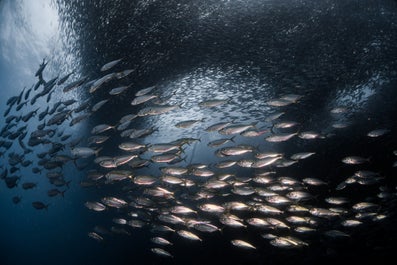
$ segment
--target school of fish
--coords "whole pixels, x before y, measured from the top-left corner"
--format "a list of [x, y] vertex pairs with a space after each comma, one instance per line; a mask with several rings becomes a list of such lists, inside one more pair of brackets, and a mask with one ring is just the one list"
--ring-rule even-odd
[[[371, 157], [364, 157], [359, 154], [347, 154], [338, 161], [342, 167], [351, 167], [352, 173], [337, 185], [331, 185], [327, 175], [305, 176], [295, 175], [293, 170], [286, 176], [285, 169], [321, 155], [312, 150], [297, 150], [291, 154], [275, 151], [274, 146], [288, 144], [290, 140], [323, 142], [333, 135], [300, 127], [300, 121], [284, 120], [291, 106], [299, 106], [305, 95], [283, 94], [264, 103], [267, 107], [260, 119], [250, 120], [229, 117], [224, 112], [221, 121], [212, 118], [223, 108], [237, 101], [230, 97], [202, 99], [194, 106], [208, 113], [204, 118], [182, 119], [187, 107], [174, 101], [177, 92], [164, 90], [155, 85], [135, 90], [124, 109], [133, 111], [113, 118], [113, 124], [101, 123], [91, 126], [97, 115], [115, 97], [123, 96], [134, 87], [130, 84], [120, 84], [134, 71], [129, 69], [112, 71], [121, 67], [123, 59], [116, 59], [102, 66], [98, 77], [94, 79], [85, 76], [72, 81], [73, 72], [45, 81], [43, 75], [47, 62], [43, 61], [36, 73], [38, 82], [27, 90], [23, 89], [19, 95], [9, 98], [4, 116], [5, 121], [0, 133], [0, 144], [2, 160], [0, 176], [8, 189], [32, 190], [38, 186], [38, 181], [27, 180], [19, 173], [21, 168], [29, 168], [36, 178], [48, 179], [53, 188], [47, 190], [48, 201], [31, 201], [32, 207], [38, 210], [49, 209], [51, 197], [65, 196], [72, 178], [64, 175], [64, 168], [69, 165], [86, 176], [80, 183], [82, 188], [110, 186], [112, 192], [82, 203], [91, 211], [100, 213], [106, 211], [114, 213], [111, 226], [94, 225], [93, 231], [87, 231], [89, 237], [99, 242], [104, 241], [109, 234], [131, 235], [132, 230], [147, 227], [151, 230], [152, 253], [167, 258], [172, 258], [174, 235], [188, 241], [205, 243], [208, 234], [232, 231], [250, 231], [263, 241], [262, 245], [238, 237], [229, 241], [232, 246], [249, 251], [259, 251], [263, 244], [288, 249], [311, 247], [315, 233], [331, 239], [348, 239], [351, 231], [367, 223], [377, 223], [388, 217], [387, 207], [396, 196], [396, 188], [388, 175], [370, 169]], [[179, 137], [165, 142], [155, 135], [159, 129], [153, 126], [142, 127], [154, 118], [159, 119], [168, 113], [175, 113], [179, 120], [167, 126], [187, 131], [187, 137]], [[77, 89], [84, 90], [94, 98], [99, 91], [107, 91], [107, 96], [93, 104], [91, 99], [81, 102], [73, 99], [50, 104], [53, 93], [60, 89], [65, 94]], [[366, 195], [365, 200], [353, 202], [344, 192], [352, 188], [366, 192], [366, 187], [376, 187], [375, 192]], [[210, 152], [205, 157], [215, 156], [212, 163], [196, 161], [193, 150], [204, 145]], [[387, 128], [375, 128], [365, 134], [368, 139], [380, 139], [395, 132]], [[75, 128], [78, 124], [88, 129], [90, 136], [86, 137], [64, 128]], [[350, 111], [347, 106], [338, 106], [330, 110], [330, 115], [338, 116]], [[337, 122], [331, 125], [337, 132], [350, 124]], [[13, 203], [18, 204], [24, 198], [20, 195], [12, 198]], [[33, 111], [24, 112], [29, 104]], [[36, 104], [39, 99], [49, 104]], [[112, 141], [111, 148], [105, 145]], [[105, 194], [110, 189], [102, 189]]]

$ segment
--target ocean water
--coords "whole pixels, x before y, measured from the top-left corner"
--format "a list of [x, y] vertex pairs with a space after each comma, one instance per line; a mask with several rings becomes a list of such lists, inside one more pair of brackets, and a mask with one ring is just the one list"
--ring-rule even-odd
[[[67, 163], [60, 169], [69, 185], [60, 187], [65, 196], [48, 197], [47, 191], [56, 187], [48, 181], [45, 168], [39, 175], [31, 170], [39, 162], [38, 153], [49, 151], [50, 145], [31, 146], [32, 153], [26, 154], [24, 160], [31, 160], [33, 164], [25, 167], [18, 165], [19, 170], [12, 174], [21, 177], [17, 187], [8, 188], [3, 180], [0, 184], [0, 265], [39, 264], [315, 264], [347, 263], [377, 264], [393, 257], [396, 246], [396, 169], [393, 165], [397, 159], [396, 117], [397, 111], [397, 1], [311, 0], [274, 0], [136, 1], [22, 1], [0, 0], [0, 113], [6, 113], [8, 99], [32, 87], [39, 79], [34, 75], [44, 59], [49, 62], [42, 74], [45, 81], [74, 72], [64, 85], [56, 86], [49, 99], [46, 94], [32, 105], [30, 99], [41, 90], [31, 91], [27, 105], [1, 118], [1, 128], [7, 128], [6, 118], [11, 115], [22, 116], [38, 108], [39, 113], [59, 102], [74, 99], [78, 101], [69, 108], [74, 109], [85, 102], [90, 102], [91, 106], [103, 99], [110, 99], [102, 108], [81, 122], [70, 127], [70, 121], [76, 114], [58, 126], [49, 127], [56, 130], [52, 142], [64, 143], [65, 147], [59, 154], [71, 155], [70, 140], [82, 137], [81, 146], [88, 146], [87, 140], [93, 127], [99, 124], [116, 125], [122, 116], [139, 111], [151, 102], [132, 107], [130, 103], [140, 89], [155, 85], [156, 93], [169, 104], [179, 108], [161, 115], [135, 118], [129, 128], [156, 128], [153, 133], [137, 141], [144, 144], [165, 143], [185, 137], [201, 139], [183, 147], [181, 167], [202, 162], [218, 173], [225, 172], [214, 168], [215, 163], [226, 159], [214, 154], [219, 148], [241, 144], [250, 145], [258, 152], [281, 152], [286, 159], [297, 152], [315, 152], [313, 156], [287, 167], [270, 166], [265, 169], [275, 171], [277, 177], [292, 177], [299, 180], [309, 177], [322, 178], [328, 185], [317, 187], [305, 185], [301, 188], [314, 196], [309, 202], [297, 202], [307, 207], [330, 208], [325, 199], [331, 196], [343, 196], [349, 200], [344, 213], [335, 218], [314, 218], [318, 223], [313, 233], [300, 235], [292, 230], [297, 226], [290, 223], [291, 229], [258, 229], [247, 224], [247, 218], [267, 216], [256, 212], [236, 213], [247, 227], [235, 228], [222, 224], [216, 216], [200, 212], [198, 206], [207, 202], [220, 204], [232, 200], [248, 203], [265, 199], [256, 195], [246, 196], [235, 194], [232, 187], [212, 192], [213, 198], [201, 200], [191, 199], [200, 191], [206, 180], [196, 176], [185, 176], [198, 184], [192, 188], [155, 184], [173, 191], [174, 200], [152, 199], [157, 203], [155, 207], [108, 209], [103, 212], [90, 211], [83, 203], [109, 196], [121, 197], [130, 203], [139, 197], [148, 197], [143, 188], [128, 181], [106, 184], [103, 180], [93, 184], [87, 177], [89, 170], [98, 167], [90, 158]], [[197, 210], [198, 214], [190, 217], [207, 220], [223, 229], [209, 234], [187, 229], [201, 237], [201, 242], [192, 241], [173, 233], [158, 234], [151, 232], [152, 224], [159, 224], [158, 215], [177, 203]], [[230, 120], [238, 124], [256, 124], [255, 129], [268, 131], [259, 137], [244, 137], [237, 134], [234, 141], [218, 148], [212, 148], [207, 145], [210, 141], [231, 136], [205, 132], [205, 128], [212, 124]], [[105, 74], [99, 70], [105, 63], [122, 58], [121, 62], [109, 71], [134, 70], [127, 77], [107, 83], [94, 93], [89, 93], [90, 82], [69, 92], [61, 91], [65, 85], [85, 76], [94, 81]], [[356, 219], [352, 205], [359, 202], [372, 202], [379, 206], [372, 212], [382, 220], [364, 219], [358, 227], [342, 227], [341, 222], [347, 219]], [[337, 185], [359, 170], [370, 170], [379, 174], [380, 180], [370, 185], [353, 184], [337, 191]], [[275, 247], [262, 237], [263, 233], [297, 237], [309, 245], [293, 248]], [[304, 140], [296, 136], [286, 142], [272, 143], [265, 140], [270, 134], [299, 132], [318, 131], [325, 139]], [[118, 146], [124, 140], [116, 129], [104, 133], [110, 137], [101, 147], [100, 156], [121, 156]], [[24, 153], [16, 139], [9, 150], [1, 146], [0, 171], [11, 169], [9, 153]], [[136, 211], [145, 224], [142, 228], [115, 225], [113, 218], [129, 218], [128, 211]], [[256, 176], [256, 169], [235, 166], [225, 171], [237, 176], [235, 183]], [[19, 121], [10, 131], [26, 126], [27, 135], [23, 141], [27, 144], [30, 133], [41, 123], [37, 115], [25, 122]], [[269, 106], [269, 101], [289, 94], [300, 95], [301, 99], [285, 107]], [[148, 168], [134, 170], [134, 174], [161, 177], [159, 167], [170, 166], [165, 163], [152, 163]], [[368, 158], [369, 162], [359, 165], [347, 165], [341, 162], [342, 158], [353, 155]], [[214, 108], [201, 108], [199, 103], [211, 99], [225, 99], [228, 103]], [[241, 249], [230, 244], [232, 239], [241, 239], [253, 244], [257, 250]], [[172, 242], [173, 246], [161, 247], [152, 243], [149, 238], [161, 235]], [[279, 121], [297, 121], [299, 126], [291, 129], [278, 129], [271, 126]], [[200, 120], [199, 124], [187, 129], [175, 128], [176, 123], [186, 120]], [[86, 235], [100, 226], [104, 241], [98, 242]], [[116, 96], [109, 96], [109, 89], [130, 84], [126, 92]], [[349, 237], [331, 238], [324, 233], [334, 229], [346, 232]], [[155, 247], [164, 248], [172, 254], [172, 258], [157, 255], [150, 250]], [[373, 129], [388, 129], [386, 134], [375, 138], [366, 136]], [[48, 204], [48, 210], [37, 210], [31, 206], [35, 200]], [[286, 113], [274, 122], [266, 120], [270, 115], [281, 111]], [[22, 188], [23, 182], [34, 182], [38, 186], [28, 191]], [[111, 226], [125, 229], [129, 235], [112, 232]], [[227, 158], [236, 160], [254, 158], [251, 154]], [[340, 114], [330, 112], [338, 106], [347, 110]], [[16, 205], [11, 199], [19, 195], [22, 201]], [[282, 221], [288, 216], [284, 206], [277, 206], [285, 211]], [[70, 134], [70, 139], [62, 141], [61, 136]], [[252, 187], [262, 187], [248, 180]], [[146, 153], [141, 156], [150, 160], [150, 155]], [[175, 230], [188, 228], [175, 225]], [[383, 190], [388, 197], [379, 195]], [[43, 119], [48, 122], [51, 114]]]

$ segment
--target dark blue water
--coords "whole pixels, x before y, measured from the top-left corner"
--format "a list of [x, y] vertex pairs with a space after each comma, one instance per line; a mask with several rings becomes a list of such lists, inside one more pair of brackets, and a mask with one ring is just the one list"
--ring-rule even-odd
[[[247, 123], [263, 120], [271, 112], [265, 102], [280, 95], [293, 93], [304, 96], [300, 102], [286, 108], [285, 120], [298, 120], [301, 124], [300, 130], [315, 130], [330, 136], [326, 141], [305, 142], [297, 139], [277, 144], [263, 144], [263, 137], [252, 139], [236, 138], [239, 143], [258, 145], [261, 151], [278, 151], [291, 155], [297, 150], [316, 152], [317, 156], [290, 167], [278, 169], [278, 174], [300, 178], [320, 176], [330, 184], [327, 188], [309, 190], [316, 194], [316, 206], [327, 207], [323, 199], [334, 193], [334, 187], [355, 171], [340, 163], [341, 158], [352, 153], [371, 158], [371, 163], [363, 168], [378, 172], [387, 178], [380, 185], [355, 187], [336, 193], [357, 202], [375, 197], [382, 185], [395, 193], [396, 182], [393, 151], [397, 149], [396, 127], [397, 101], [397, 3], [391, 0], [367, 1], [342, 0], [222, 1], [98, 1], [16, 1], [0, 0], [0, 113], [5, 112], [7, 99], [20, 93], [24, 87], [29, 88], [37, 82], [36, 71], [44, 57], [49, 63], [42, 75], [46, 80], [75, 71], [73, 81], [85, 75], [92, 79], [100, 77], [100, 67], [110, 61], [123, 57], [116, 70], [133, 69], [133, 73], [125, 79], [109, 84], [91, 96], [86, 88], [64, 93], [59, 88], [48, 102], [41, 98], [35, 106], [27, 105], [23, 113], [69, 99], [96, 102], [108, 97], [107, 91], [113, 86], [131, 84], [132, 89], [121, 96], [111, 98], [107, 105], [86, 121], [73, 127], [63, 124], [57, 130], [72, 134], [72, 138], [87, 137], [92, 127], [101, 123], [115, 124], [122, 115], [139, 111], [140, 107], [129, 106], [134, 94], [141, 88], [156, 85], [164, 96], [173, 95], [171, 104], [181, 104], [182, 110], [158, 117], [134, 121], [134, 126], [141, 128], [154, 126], [159, 130], [144, 139], [145, 143], [172, 141], [179, 137], [201, 138], [201, 142], [186, 147], [184, 165], [195, 163], [212, 164], [220, 160], [205, 143], [220, 138], [212, 134], [203, 134], [199, 129], [179, 130], [173, 126], [181, 120], [206, 118], [209, 124], [229, 119]], [[362, 226], [349, 230], [350, 238], [342, 240], [329, 240], [320, 232], [304, 238], [310, 246], [300, 249], [280, 249], [274, 247], [258, 235], [263, 231], [250, 228], [238, 230], [226, 227], [220, 233], [200, 234], [204, 242], [190, 242], [173, 233], [167, 236], [174, 244], [171, 249], [172, 259], [157, 256], [150, 252], [152, 236], [149, 225], [139, 229], [129, 229], [130, 236], [113, 234], [105, 235], [105, 241], [98, 243], [86, 235], [98, 225], [110, 229], [113, 218], [125, 216], [126, 212], [115, 210], [99, 213], [88, 210], [83, 204], [110, 195], [127, 196], [121, 191], [123, 184], [83, 188], [80, 181], [86, 181], [87, 169], [79, 170], [70, 162], [62, 170], [71, 184], [64, 197], [49, 198], [45, 192], [52, 187], [44, 175], [31, 173], [31, 167], [23, 168], [18, 173], [23, 180], [39, 183], [36, 189], [26, 191], [19, 187], [8, 189], [4, 182], [0, 183], [0, 265], [39, 264], [317, 264], [345, 263], [378, 264], [394, 256], [397, 220], [395, 198], [388, 200], [375, 199], [381, 206], [379, 212], [388, 216], [380, 222], [367, 222]], [[197, 108], [197, 103], [210, 98], [231, 98], [230, 104], [215, 111]], [[113, 133], [111, 139], [104, 144], [102, 151], [108, 155], [116, 155], [121, 138]], [[256, 251], [236, 249], [229, 241], [236, 238], [250, 241], [257, 247]], [[378, 128], [388, 128], [390, 133], [378, 139], [369, 139], [365, 133]], [[330, 115], [329, 110], [340, 105], [349, 106], [349, 112], [342, 116]], [[38, 211], [31, 206], [32, 201], [42, 201], [50, 204], [48, 210]], [[338, 131], [330, 125], [336, 122], [349, 122], [349, 127]], [[158, 165], [137, 172], [156, 175]], [[38, 160], [34, 154], [46, 151], [39, 145], [28, 158]], [[40, 123], [33, 118], [27, 125], [30, 132]], [[2, 168], [9, 167], [6, 152], [0, 159]], [[254, 173], [234, 167], [234, 173], [242, 175]], [[324, 224], [325, 229], [339, 228], [331, 222]], [[12, 202], [13, 196], [22, 196], [19, 205]], [[15, 143], [10, 151], [21, 152]], [[1, 126], [6, 124], [2, 117]]]

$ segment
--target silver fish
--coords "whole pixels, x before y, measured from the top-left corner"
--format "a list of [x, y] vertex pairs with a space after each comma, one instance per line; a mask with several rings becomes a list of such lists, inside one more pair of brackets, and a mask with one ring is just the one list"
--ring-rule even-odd
[[100, 71], [106, 71], [112, 68], [119, 63], [122, 59], [123, 58], [115, 60], [109, 62], [105, 64], [101, 67]]
[[138, 97], [137, 97], [132, 100], [130, 104], [134, 106], [147, 102], [150, 100], [159, 97], [156, 95], [143, 95]]
[[107, 124], [101, 124], [96, 126], [91, 130], [91, 134], [98, 134], [104, 132], [108, 130], [116, 128], [114, 127], [116, 126], [112, 126]]
[[234, 239], [236, 240], [231, 240], [232, 245], [233, 245], [240, 248], [247, 249], [256, 249], [256, 247], [252, 245], [252, 244], [242, 240]]
[[173, 257], [170, 253], [163, 249], [159, 248], [151, 248], [151, 251], [156, 254], [162, 256], [167, 257], [171, 257], [171, 258]]
[[91, 111], [94, 112], [98, 111], [101, 107], [109, 101], [109, 99], [104, 99], [106, 100], [102, 100], [97, 103], [92, 107]]
[[271, 136], [266, 137], [265, 140], [269, 142], [283, 142], [288, 140], [292, 138], [293, 137], [299, 133], [290, 133], [284, 134], [286, 133], [281, 134], [281, 133], [279, 134], [275, 134]]
[[190, 240], [198, 241], [202, 241], [202, 239], [198, 237], [198, 236], [191, 232], [186, 230], [178, 230], [177, 233], [182, 237], [186, 238]]
[[177, 105], [166, 105], [164, 106], [155, 106], [147, 107], [143, 109], [140, 110], [137, 115], [140, 116], [147, 116], [160, 115], [176, 109], [181, 107]]
[[135, 93], [136, 98], [137, 97], [145, 95], [149, 93], [154, 89], [155, 89], [155, 86], [150, 86], [152, 87], [148, 87], [140, 90]]
[[91, 86], [89, 90], [89, 93], [93, 93], [98, 89], [105, 83], [110, 81], [111, 80], [115, 77], [115, 73], [110, 73], [96, 80]]
[[302, 153], [297, 153], [292, 155], [291, 158], [291, 159], [296, 160], [300, 160], [305, 159], [315, 154], [315, 152], [300, 152]]
[[109, 95], [118, 95], [122, 93], [127, 90], [130, 86], [122, 86], [114, 88], [109, 91]]
[[151, 241], [154, 243], [165, 246], [166, 245], [174, 245], [171, 242], [161, 237], [154, 237], [150, 239], [152, 240]]
[[377, 130], [373, 130], [367, 133], [367, 136], [370, 137], [374, 138], [382, 136], [390, 132], [390, 130], [388, 129], [375, 129]]
[[101, 203], [97, 202], [86, 202], [85, 205], [88, 209], [96, 211], [102, 211], [106, 210], [106, 206]]
[[348, 156], [342, 159], [342, 161], [343, 163], [348, 164], [355, 165], [362, 164], [368, 162], [369, 162], [369, 158], [365, 158], [357, 156]]

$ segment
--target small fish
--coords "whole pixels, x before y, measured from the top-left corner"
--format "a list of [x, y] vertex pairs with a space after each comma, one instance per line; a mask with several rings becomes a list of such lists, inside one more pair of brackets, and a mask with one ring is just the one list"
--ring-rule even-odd
[[150, 95], [146, 94], [148, 95], [143, 95], [135, 98], [132, 100], [130, 104], [134, 106], [139, 105], [143, 103], [148, 102], [148, 101], [158, 97], [157, 95]]
[[299, 138], [307, 140], [318, 139], [323, 139], [326, 137], [322, 135], [321, 134], [314, 131], [303, 131], [305, 132], [300, 132], [298, 135]]
[[116, 128], [114, 127], [116, 126], [112, 126], [107, 124], [101, 124], [96, 126], [91, 130], [91, 134], [97, 134], [102, 133], [108, 130]]
[[282, 158], [279, 156], [275, 156], [277, 157], [269, 157], [257, 160], [252, 164], [252, 168], [262, 168], [271, 165], [280, 159]]
[[377, 130], [373, 130], [367, 133], [367, 136], [373, 138], [379, 137], [384, 135], [390, 132], [390, 130], [388, 129], [375, 129]]
[[112, 68], [120, 62], [123, 58], [119, 58], [121, 59], [114, 60], [107, 63], [102, 66], [100, 70], [101, 71], [103, 72], [108, 70]]
[[177, 105], [165, 105], [163, 106], [157, 106], [147, 107], [140, 110], [137, 115], [141, 117], [143, 116], [147, 116], [160, 115], [179, 108], [181, 107]]
[[269, 116], [265, 119], [265, 121], [270, 122], [277, 119], [286, 113], [284, 112], [279, 112], [275, 113]]
[[161, 237], [154, 237], [150, 239], [152, 242], [157, 244], [165, 246], [166, 245], [173, 245], [172, 243], [165, 239]]
[[185, 206], [179, 205], [177, 206], [175, 206], [171, 208], [171, 212], [175, 214], [181, 214], [183, 215], [188, 214], [197, 213], [197, 212]]
[[230, 125], [218, 131], [221, 134], [226, 135], [239, 134], [251, 128], [257, 128], [255, 127], [257, 123], [258, 122], [254, 122], [250, 124], [242, 124]]
[[274, 128], [282, 129], [291, 128], [296, 126], [300, 123], [292, 121], [288, 121], [286, 122], [280, 122], [273, 125]]
[[347, 198], [343, 197], [329, 197], [325, 198], [325, 201], [330, 204], [339, 205], [345, 204], [349, 202], [349, 200]]
[[127, 202], [121, 199], [114, 197], [105, 197], [101, 199], [102, 203], [110, 207], [117, 208], [121, 208], [127, 206], [128, 204]]
[[310, 193], [302, 191], [292, 191], [288, 193], [287, 192], [286, 197], [290, 199], [295, 200], [301, 201], [313, 198], [313, 197]]
[[122, 93], [127, 90], [130, 86], [122, 86], [114, 88], [109, 91], [109, 95], [118, 95]]
[[151, 248], [151, 251], [156, 254], [162, 256], [167, 257], [172, 257], [170, 258], [174, 257], [168, 252], [163, 249], [159, 248]]
[[50, 189], [52, 190], [48, 190], [47, 195], [50, 197], [54, 197], [58, 195], [59, 193], [63, 198], [64, 196], [64, 194], [66, 191], [67, 190], [61, 191], [57, 189]]
[[[70, 91], [80, 86], [86, 81], [87, 81], [87, 77], [85, 76], [75, 81], [70, 83], [63, 88], [63, 92], [65, 93]], [[63, 81], [62, 79], [58, 81], [58, 83], [62, 83], [66, 81], [67, 80]]]
[[102, 100], [95, 104], [91, 109], [92, 112], [96, 112], [97, 111], [105, 104], [110, 100], [108, 99], [104, 99], [106, 100]]
[[119, 145], [119, 147], [120, 149], [126, 151], [136, 151], [140, 149], [146, 148], [146, 146], [145, 144], [141, 144], [133, 142], [124, 142]]
[[302, 180], [305, 184], [315, 186], [327, 185], [327, 182], [324, 181], [320, 179], [314, 178], [305, 178]]
[[291, 158], [291, 159], [296, 160], [300, 160], [305, 159], [315, 154], [315, 152], [300, 152], [302, 153], [297, 153], [292, 155]]
[[194, 125], [198, 123], [203, 121], [205, 119], [200, 119], [198, 120], [187, 120], [179, 122], [175, 125], [175, 127], [180, 128], [189, 128]]
[[151, 176], [143, 175], [139, 175], [135, 177], [134, 176], [133, 182], [138, 185], [143, 185], [148, 186], [146, 185], [151, 185], [157, 181], [157, 179]]
[[15, 196], [12, 198], [12, 202], [15, 204], [17, 204], [21, 202], [22, 197], [20, 196]]
[[308, 244], [307, 243], [300, 240], [299, 239], [288, 236], [289, 237], [276, 237], [276, 238], [271, 240], [270, 243], [271, 245], [282, 248], [295, 248], [304, 246], [308, 246]]
[[193, 233], [189, 231], [185, 230], [178, 230], [177, 233], [182, 237], [186, 238], [190, 240], [197, 241], [202, 241], [202, 239]]
[[148, 87], [140, 90], [135, 93], [136, 98], [137, 97], [145, 95], [149, 93], [154, 89], [155, 89], [155, 86], [150, 86], [152, 87]]
[[98, 90], [104, 83], [108, 82], [114, 78], [115, 77], [115, 73], [110, 73], [96, 80], [91, 86], [89, 90], [89, 94], [90, 92], [91, 94]]
[[209, 223], [205, 223], [201, 222], [200, 223], [196, 223], [193, 225], [195, 229], [201, 232], [210, 233], [216, 232], [217, 231], [221, 231], [221, 229], [216, 226]]
[[337, 122], [333, 124], [332, 123], [332, 127], [336, 129], [343, 129], [348, 127], [352, 124], [349, 122]]
[[88, 235], [89, 237], [99, 242], [102, 242], [104, 240], [102, 236], [101, 236], [95, 232], [89, 232]]
[[217, 123], [210, 126], [205, 129], [205, 131], [209, 132], [213, 132], [218, 131], [232, 124], [232, 122], [219, 122], [221, 123]]
[[78, 157], [85, 158], [89, 157], [93, 155], [95, 155], [97, 156], [101, 149], [102, 148], [96, 149], [97, 150], [87, 147], [76, 147], [72, 149], [71, 148], [71, 153], [74, 157]]
[[35, 188], [37, 185], [36, 183], [30, 182], [26, 182], [22, 184], [22, 188], [26, 190], [29, 189]]
[[43, 209], [48, 210], [49, 203], [48, 205], [47, 203], [47, 205], [42, 202], [38, 201], [34, 201], [36, 202], [32, 202], [32, 206], [36, 209], [38, 210], [42, 210]]
[[350, 235], [349, 235], [344, 232], [337, 230], [329, 230], [324, 233], [324, 234], [329, 237], [334, 238], [341, 238], [350, 237]]
[[249, 130], [245, 131], [239, 134], [244, 137], [257, 137], [262, 135], [268, 132], [270, 130], [263, 130], [259, 131], [255, 130]]
[[209, 204], [204, 204], [199, 206], [200, 210], [205, 211], [203, 212], [218, 213], [223, 213], [225, 210], [225, 208], [221, 206], [215, 204], [211, 204], [207, 203]]
[[242, 240], [234, 239], [236, 240], [231, 240], [232, 245], [233, 245], [240, 248], [247, 249], [256, 249], [256, 247], [252, 245], [252, 244]]
[[270, 106], [277, 107], [282, 107], [287, 106], [293, 103], [294, 102], [288, 101], [290, 100], [280, 99], [273, 99], [266, 102], [266, 104]]
[[233, 138], [227, 138], [219, 139], [212, 141], [207, 144], [207, 146], [212, 147], [217, 147], [225, 144], [229, 142], [234, 142], [234, 140], [235, 136], [231, 137]]
[[346, 164], [353, 165], [363, 164], [369, 162], [370, 160], [369, 158], [365, 158], [358, 156], [348, 156], [344, 158], [343, 157], [342, 162]]
[[287, 134], [283, 133], [284, 134], [279, 133], [281, 134], [275, 134], [271, 136], [266, 137], [265, 140], [269, 142], [282, 142], [286, 141], [290, 139], [299, 133], [291, 133]]

